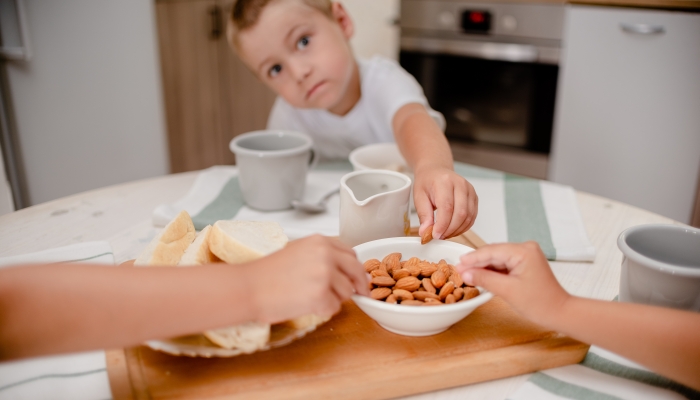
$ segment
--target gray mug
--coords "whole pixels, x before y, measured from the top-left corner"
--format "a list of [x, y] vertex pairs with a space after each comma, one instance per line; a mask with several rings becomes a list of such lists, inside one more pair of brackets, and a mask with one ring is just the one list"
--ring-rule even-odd
[[700, 229], [679, 225], [657, 224], [637, 226], [627, 229], [619, 236], [617, 244], [623, 254], [620, 283], [619, 301], [630, 302], [655, 305], [695, 311], [700, 311]]
[[316, 154], [313, 150], [313, 141], [309, 136], [298, 132], [278, 130], [261, 130], [247, 133], [235, 137], [230, 143], [230, 149], [236, 156], [236, 162], [239, 172], [239, 181], [245, 202], [252, 208], [264, 211], [270, 211], [290, 209], [292, 200], [301, 200], [305, 189], [308, 170], [314, 166], [317, 160]]

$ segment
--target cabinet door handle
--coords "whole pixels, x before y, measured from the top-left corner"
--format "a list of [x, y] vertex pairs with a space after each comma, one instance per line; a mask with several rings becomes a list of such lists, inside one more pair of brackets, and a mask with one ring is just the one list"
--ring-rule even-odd
[[14, 11], [16, 19], [16, 25], [18, 30], [21, 43], [21, 46], [0, 46], [0, 59], [10, 60], [29, 61], [31, 58], [31, 54], [27, 22], [24, 4], [24, 0], [16, 0], [13, 2], [7, 2], [8, 7], [5, 7], [10, 11]]
[[621, 23], [620, 26], [623, 31], [629, 33], [635, 34], [650, 35], [661, 34], [665, 33], [665, 28], [661, 25], [657, 25], [642, 23]]
[[214, 6], [210, 8], [209, 12], [211, 19], [211, 28], [210, 35], [211, 39], [216, 40], [220, 37], [222, 33], [221, 8], [218, 6]]

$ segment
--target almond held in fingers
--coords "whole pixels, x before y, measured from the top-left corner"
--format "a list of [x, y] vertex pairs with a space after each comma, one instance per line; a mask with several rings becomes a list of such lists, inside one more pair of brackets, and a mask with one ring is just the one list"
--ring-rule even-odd
[[371, 283], [375, 285], [375, 286], [386, 287], [390, 287], [395, 285], [396, 281], [390, 277], [388, 276], [376, 276], [371, 279]]
[[429, 242], [433, 239], [432, 234], [433, 229], [433, 225], [430, 225], [430, 226], [426, 228], [422, 236], [421, 237], [421, 244], [425, 244]]
[[396, 283], [395, 289], [402, 289], [407, 290], [412, 292], [418, 289], [421, 285], [421, 281], [416, 278], [417, 277], [410, 276], [399, 279]]
[[381, 300], [386, 298], [390, 295], [392, 294], [392, 290], [390, 288], [384, 287], [380, 287], [382, 288], [377, 288], [373, 289], [370, 293], [370, 297], [376, 300]]
[[468, 287], [464, 289], [463, 301], [464, 300], [468, 300], [472, 298], [476, 297], [480, 294], [479, 290], [473, 287]]

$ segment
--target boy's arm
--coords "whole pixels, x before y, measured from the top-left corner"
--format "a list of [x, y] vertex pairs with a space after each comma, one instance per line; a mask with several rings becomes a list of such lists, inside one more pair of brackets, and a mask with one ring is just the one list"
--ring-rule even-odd
[[316, 236], [292, 242], [284, 249], [260, 260], [242, 265], [210, 265], [194, 267], [112, 267], [79, 264], [35, 265], [0, 270], [0, 360], [56, 353], [131, 346], [149, 339], [177, 336], [252, 321], [275, 323], [311, 313], [326, 316], [333, 315], [353, 292], [368, 294], [365, 272], [352, 250], [336, 240]]
[[[401, 107], [393, 117], [393, 128], [396, 141], [400, 150], [415, 174], [414, 191], [414, 201], [421, 224], [419, 232], [422, 236], [425, 229], [433, 224], [433, 238], [446, 238], [459, 235], [469, 229], [475, 221], [478, 207], [478, 199], [472, 185], [454, 171], [452, 154], [447, 139], [423, 105], [416, 103], [411, 103]], [[433, 212], [437, 209], [436, 221], [433, 221]]]
[[[637, 304], [602, 301], [571, 296], [559, 285], [538, 245], [531, 242], [524, 244], [502, 244], [485, 246], [462, 257], [457, 269], [461, 272], [465, 282], [483, 287], [506, 300], [510, 305], [526, 317], [548, 328], [564, 333], [582, 341], [600, 346], [637, 362], [663, 375], [700, 391], [700, 314], [672, 309]], [[483, 267], [492, 267], [502, 273], [488, 270]]]

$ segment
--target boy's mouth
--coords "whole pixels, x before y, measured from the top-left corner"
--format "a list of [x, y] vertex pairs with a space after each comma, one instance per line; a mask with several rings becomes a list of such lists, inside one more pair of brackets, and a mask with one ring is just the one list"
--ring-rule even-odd
[[326, 83], [325, 81], [321, 81], [313, 86], [311, 88], [308, 92], [307, 90], [306, 96], [305, 96], [307, 100], [310, 99], [311, 96], [318, 91], [318, 89]]

